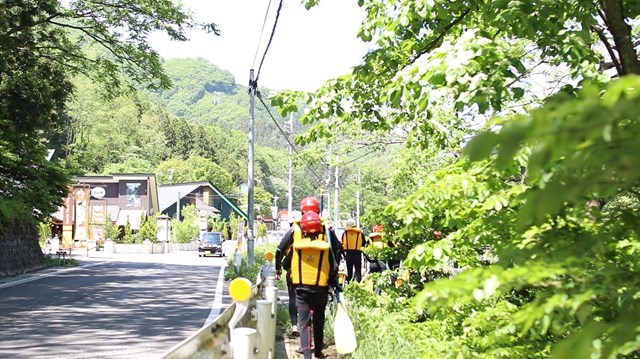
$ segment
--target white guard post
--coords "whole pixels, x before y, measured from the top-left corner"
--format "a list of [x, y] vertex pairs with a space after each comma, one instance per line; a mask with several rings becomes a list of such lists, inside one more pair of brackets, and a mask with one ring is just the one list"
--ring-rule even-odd
[[236, 303], [236, 307], [233, 315], [229, 323], [229, 327], [231, 335], [231, 349], [233, 359], [255, 359], [257, 333], [256, 329], [250, 328], [234, 328], [247, 311], [251, 296], [252, 286], [250, 281], [245, 278], [236, 278], [229, 284], [229, 293]]
[[257, 316], [258, 342], [258, 353], [257, 358], [262, 359], [275, 359], [275, 353], [276, 314], [278, 288], [276, 287], [275, 268], [272, 262], [274, 258], [273, 253], [266, 253], [265, 258], [268, 263], [261, 268], [261, 275], [265, 282], [265, 286], [263, 295], [266, 300], [259, 300], [256, 302]]
[[256, 304], [258, 313], [257, 316], [257, 326], [259, 335], [258, 348], [258, 358], [263, 359], [275, 359], [275, 344], [276, 322], [276, 312], [278, 297], [278, 289], [275, 285], [275, 270], [271, 271], [268, 265], [262, 268], [263, 275], [266, 276], [265, 282], [266, 286], [264, 290], [264, 296], [267, 300], [258, 300]]
[[272, 313], [272, 302], [268, 300], [258, 300], [256, 303], [258, 315], [257, 316], [258, 343], [258, 353], [257, 358], [262, 359], [275, 359], [275, 329], [276, 319], [274, 313]]
[[243, 327], [239, 328], [233, 329], [231, 337], [233, 355], [233, 359], [254, 359], [255, 357], [254, 352], [255, 354], [257, 332], [256, 329]]

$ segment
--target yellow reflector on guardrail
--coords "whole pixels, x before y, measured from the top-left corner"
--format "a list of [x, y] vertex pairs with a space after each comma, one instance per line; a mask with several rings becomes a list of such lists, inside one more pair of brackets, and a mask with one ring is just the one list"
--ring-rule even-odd
[[232, 280], [229, 286], [229, 293], [233, 300], [237, 302], [243, 302], [248, 300], [251, 296], [251, 289], [252, 285], [249, 279], [243, 278], [237, 278]]
[[269, 252], [268, 251], [265, 255], [265, 259], [269, 262], [273, 260], [274, 258], [274, 257], [273, 253]]

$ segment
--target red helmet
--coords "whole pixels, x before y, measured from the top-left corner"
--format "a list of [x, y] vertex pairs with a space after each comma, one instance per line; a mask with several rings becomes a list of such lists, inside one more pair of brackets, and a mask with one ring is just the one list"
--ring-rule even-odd
[[316, 234], [322, 232], [322, 222], [320, 217], [318, 213], [312, 212], [308, 212], [303, 215], [301, 219], [300, 226], [302, 230], [305, 234]]
[[318, 214], [320, 213], [320, 208], [318, 199], [314, 197], [306, 197], [301, 201], [300, 208], [302, 213], [304, 214], [308, 212], [314, 212]]

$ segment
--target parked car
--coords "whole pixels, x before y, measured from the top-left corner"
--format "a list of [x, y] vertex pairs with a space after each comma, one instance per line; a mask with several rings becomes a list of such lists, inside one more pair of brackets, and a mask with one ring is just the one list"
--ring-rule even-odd
[[223, 249], [222, 242], [223, 244], [223, 238], [221, 232], [203, 232], [200, 236], [198, 253], [199, 257], [210, 255], [214, 255], [218, 254], [219, 256], [224, 257], [225, 255]]
[[274, 230], [267, 230], [266, 234], [267, 238], [267, 242], [272, 243], [279, 243], [282, 239], [286, 233], [286, 231]]

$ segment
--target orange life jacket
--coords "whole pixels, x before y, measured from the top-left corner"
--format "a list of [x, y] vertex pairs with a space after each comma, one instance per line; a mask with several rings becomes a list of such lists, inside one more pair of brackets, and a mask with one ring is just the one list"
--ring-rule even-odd
[[371, 244], [373, 248], [385, 248], [386, 246], [385, 242], [384, 242], [382, 237], [382, 233], [373, 233], [369, 235], [370, 241], [371, 239]]
[[361, 250], [363, 244], [361, 230], [358, 228], [347, 228], [342, 235], [341, 242], [342, 240], [342, 245], [344, 250]]
[[303, 236], [300, 230], [300, 236], [296, 236], [294, 231], [293, 250], [291, 268], [291, 275], [292, 283], [298, 285], [321, 286], [328, 286], [330, 271], [330, 245], [327, 240], [327, 237], [323, 234], [319, 234], [313, 237]]
[[292, 243], [287, 246], [285, 250], [282, 262], [282, 266], [288, 273], [290, 276], [290, 270], [292, 258], [293, 242], [297, 238], [301, 238], [302, 234], [302, 231], [299, 225], [299, 221], [292, 222], [293, 239]]

